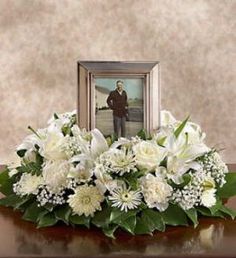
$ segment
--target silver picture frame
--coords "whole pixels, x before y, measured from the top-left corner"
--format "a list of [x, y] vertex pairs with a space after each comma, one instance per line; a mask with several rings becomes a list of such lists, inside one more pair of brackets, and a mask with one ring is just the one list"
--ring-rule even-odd
[[133, 62], [129, 61], [86, 61], [78, 61], [78, 80], [77, 103], [77, 119], [79, 127], [89, 130], [96, 128], [95, 117], [95, 79], [100, 77], [105, 78], [119, 77], [120, 78], [143, 78], [144, 83], [143, 86], [143, 110], [144, 114], [143, 118], [143, 129], [150, 133], [158, 129], [160, 125], [160, 93], [161, 95], [160, 86], [160, 63], [157, 61], [137, 61]]

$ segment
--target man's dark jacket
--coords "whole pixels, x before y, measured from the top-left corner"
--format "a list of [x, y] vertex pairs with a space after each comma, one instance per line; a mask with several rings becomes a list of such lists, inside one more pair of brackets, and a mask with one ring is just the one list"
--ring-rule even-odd
[[107, 103], [109, 107], [113, 110], [113, 114], [114, 116], [123, 117], [127, 115], [127, 106], [128, 108], [127, 96], [126, 92], [123, 90], [121, 95], [118, 91], [119, 90], [113, 90], [115, 91], [111, 91], [107, 99]]

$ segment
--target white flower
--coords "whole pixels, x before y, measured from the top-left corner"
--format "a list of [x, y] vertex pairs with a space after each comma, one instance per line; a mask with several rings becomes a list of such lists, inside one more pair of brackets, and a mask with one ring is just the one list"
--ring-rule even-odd
[[215, 195], [216, 191], [215, 189], [211, 189], [203, 191], [201, 198], [201, 204], [206, 207], [211, 207], [216, 204], [216, 199]]
[[146, 169], [149, 171], [156, 169], [160, 162], [164, 159], [166, 152], [164, 148], [158, 145], [154, 142], [150, 141], [143, 141], [133, 146], [133, 149], [135, 156], [137, 164], [138, 165], [140, 169]]
[[161, 124], [162, 128], [164, 125], [164, 127], [166, 126], [170, 126], [174, 125], [177, 121], [171, 113], [170, 111], [165, 110], [161, 110], [161, 116], [160, 114], [161, 120]]
[[39, 152], [44, 157], [49, 160], [59, 160], [66, 159], [67, 157], [64, 147], [66, 141], [65, 138], [62, 133], [49, 133], [43, 144], [43, 145]]
[[43, 184], [43, 178], [40, 176], [32, 175], [28, 173], [23, 173], [20, 179], [14, 186], [14, 190], [18, 195], [22, 195], [37, 194], [38, 188], [39, 186]]
[[112, 178], [106, 171], [103, 165], [98, 163], [97, 163], [94, 169], [94, 175], [95, 175], [97, 179], [95, 181], [96, 186], [97, 186], [101, 193], [105, 193], [107, 190], [110, 191], [111, 191], [116, 188], [120, 185], [120, 181]]
[[96, 186], [92, 186], [84, 185], [83, 186], [79, 186], [75, 189], [75, 193], [74, 194], [69, 196], [68, 202], [74, 213], [79, 215], [80, 216], [84, 214], [86, 216], [94, 216], [94, 214], [96, 210], [101, 210], [101, 203], [104, 199], [104, 197], [100, 192]]
[[120, 149], [111, 149], [101, 155], [98, 159], [98, 163], [103, 164], [104, 167], [107, 172], [121, 175], [121, 176], [126, 173], [134, 172], [138, 169], [136, 169], [136, 165], [135, 158], [133, 152], [124, 148]]
[[117, 207], [121, 209], [122, 212], [123, 210], [126, 212], [131, 209], [137, 208], [141, 203], [142, 196], [140, 191], [139, 190], [135, 191], [133, 191], [129, 189], [128, 190], [124, 184], [123, 186], [115, 189], [111, 192], [111, 196], [108, 196], [108, 199], [111, 200], [112, 204], [113, 207]]
[[153, 174], [148, 174], [145, 176], [140, 178], [140, 183], [143, 195], [144, 195], [145, 202], [146, 202], [149, 208], [156, 208], [160, 211], [164, 211], [169, 206], [168, 202], [173, 190], [171, 186], [167, 184], [166, 180], [160, 177], [152, 175]]
[[71, 168], [67, 176], [69, 178], [73, 178], [80, 182], [86, 182], [90, 180], [93, 174], [92, 170], [91, 169], [87, 169], [83, 166], [79, 164], [78, 163], [76, 167], [71, 167]]
[[67, 184], [67, 174], [68, 176], [70, 170], [70, 166], [71, 166], [68, 161], [62, 160], [59, 160], [55, 161], [48, 161], [44, 164], [42, 173], [45, 183], [51, 191], [56, 193], [61, 190], [61, 188], [65, 187]]

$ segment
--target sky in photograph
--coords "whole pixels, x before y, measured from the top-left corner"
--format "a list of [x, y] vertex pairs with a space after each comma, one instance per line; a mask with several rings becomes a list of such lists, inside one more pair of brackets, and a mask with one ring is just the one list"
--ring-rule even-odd
[[111, 91], [115, 89], [116, 89], [116, 81], [118, 80], [122, 80], [124, 83], [124, 89], [127, 93], [129, 99], [130, 98], [135, 99], [133, 98], [143, 99], [143, 79], [139, 78], [98, 78], [97, 77], [95, 82], [97, 86], [100, 86], [108, 89]]

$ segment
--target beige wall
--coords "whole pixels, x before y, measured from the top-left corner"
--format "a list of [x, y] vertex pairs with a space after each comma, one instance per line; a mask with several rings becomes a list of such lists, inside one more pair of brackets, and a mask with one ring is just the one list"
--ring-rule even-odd
[[162, 77], [162, 107], [171, 110], [180, 120], [191, 114], [192, 120], [200, 123], [207, 133], [210, 146], [225, 147], [224, 155], [227, 162], [236, 162], [236, 93], [235, 76], [236, 47], [235, 26], [236, 0], [78, 0], [0, 0], [0, 163], [5, 163], [10, 159], [15, 147], [28, 132], [26, 128], [30, 124], [35, 128], [45, 126], [47, 120], [53, 112], [61, 112], [73, 110], [76, 106], [76, 92], [77, 72], [76, 61], [80, 59], [93, 60], [160, 60]]

